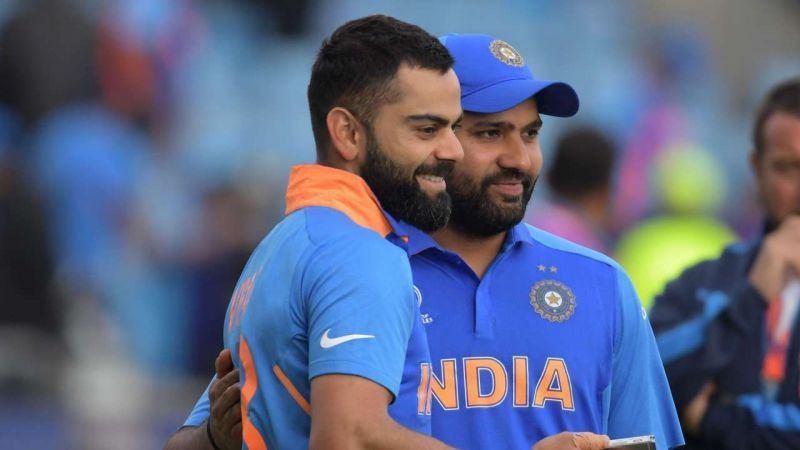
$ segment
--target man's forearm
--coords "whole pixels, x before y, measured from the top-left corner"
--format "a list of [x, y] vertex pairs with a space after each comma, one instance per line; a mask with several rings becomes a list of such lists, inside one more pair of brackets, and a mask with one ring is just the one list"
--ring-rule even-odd
[[352, 423], [350, 427], [345, 423], [340, 423], [338, 427], [327, 432], [316, 433], [312, 430], [309, 448], [313, 450], [320, 449], [356, 448], [361, 449], [388, 450], [402, 450], [411, 448], [423, 450], [452, 450], [453, 448], [427, 435], [413, 431], [402, 426], [387, 416], [383, 419], [365, 421], [358, 423]]
[[195, 427], [187, 426], [181, 428], [169, 439], [163, 450], [214, 450], [214, 449], [208, 438], [207, 429], [207, 422], [203, 422], [200, 426]]

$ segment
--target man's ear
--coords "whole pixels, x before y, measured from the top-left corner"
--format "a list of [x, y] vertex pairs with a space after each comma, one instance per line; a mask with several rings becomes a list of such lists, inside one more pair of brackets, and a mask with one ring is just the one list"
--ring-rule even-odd
[[340, 107], [334, 107], [328, 113], [326, 117], [326, 122], [332, 146], [333, 152], [345, 161], [352, 162], [356, 160], [360, 152], [364, 150], [366, 141], [366, 136], [364, 128], [362, 124], [351, 112], [344, 108]]

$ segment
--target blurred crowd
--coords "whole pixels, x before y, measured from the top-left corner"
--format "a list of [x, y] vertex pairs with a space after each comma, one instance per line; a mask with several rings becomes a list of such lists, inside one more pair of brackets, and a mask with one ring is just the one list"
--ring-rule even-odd
[[[717, 255], [725, 243], [758, 232], [761, 221], [745, 161], [753, 103], [773, 81], [800, 73], [800, 4], [793, 1], [743, 2], [713, 23], [705, 23], [695, 1], [645, 2], [618, 0], [595, 2], [429, 2], [418, 0], [369, 5], [353, 0], [0, 0], [0, 300], [0, 434], [4, 448], [160, 448], [212, 374], [211, 365], [221, 345], [221, 325], [233, 287], [250, 250], [282, 215], [284, 185], [290, 164], [313, 161], [314, 154], [304, 93], [311, 61], [322, 37], [346, 19], [378, 11], [416, 23], [436, 34], [458, 31], [492, 33], [513, 43], [526, 56], [536, 76], [568, 80], [581, 95], [582, 111], [575, 119], [543, 127], [545, 165], [527, 221], [618, 258], [628, 270], [645, 304], [688, 264]], [[756, 25], [734, 33], [718, 23], [750, 14], [757, 21], [780, 17], [767, 37], [748, 34]]]

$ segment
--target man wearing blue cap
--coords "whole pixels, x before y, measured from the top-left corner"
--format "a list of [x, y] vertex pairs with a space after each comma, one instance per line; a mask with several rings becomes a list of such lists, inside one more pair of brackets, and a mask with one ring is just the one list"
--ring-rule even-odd
[[[445, 228], [428, 235], [409, 226], [409, 250], [417, 300], [429, 340], [432, 364], [423, 364], [423, 382], [418, 391], [418, 415], [432, 415], [432, 436], [458, 448], [528, 448], [543, 438], [567, 430], [606, 433], [613, 438], [655, 434], [659, 450], [681, 445], [683, 440], [650, 325], [623, 269], [607, 257], [521, 223], [542, 164], [538, 135], [542, 124], [540, 114], [567, 117], [578, 112], [578, 97], [568, 84], [535, 79], [521, 55], [506, 42], [484, 35], [448, 35], [441, 39], [455, 59], [454, 69], [460, 81], [464, 118], [456, 134], [466, 154], [446, 180], [452, 203], [451, 220]], [[215, 401], [236, 392], [235, 377], [221, 372], [222, 382], [211, 387]], [[208, 417], [208, 400], [201, 399], [193, 413], [192, 425]], [[222, 421], [226, 410], [218, 407]]]
[[543, 162], [538, 137], [542, 122], [539, 114], [563, 117], [575, 115], [579, 105], [575, 91], [565, 83], [535, 79], [521, 55], [506, 42], [484, 35], [450, 35], [441, 38], [455, 59], [454, 69], [459, 79], [464, 117], [456, 133], [465, 155], [446, 179], [452, 203], [449, 225], [426, 238], [423, 233], [409, 235], [412, 270], [432, 356], [431, 401], [426, 410], [432, 414], [433, 436], [459, 448], [522, 448], [540, 438], [565, 430], [584, 430], [608, 434], [612, 439], [642, 435], [655, 435], [659, 450], [683, 445], [680, 427], [650, 325], [628, 278], [619, 265], [603, 255], [521, 223]]

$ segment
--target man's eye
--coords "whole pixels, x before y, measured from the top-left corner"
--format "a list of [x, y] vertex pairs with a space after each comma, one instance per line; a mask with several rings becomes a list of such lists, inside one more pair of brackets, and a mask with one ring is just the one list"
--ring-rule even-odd
[[436, 127], [429, 126], [431, 127], [424, 127], [420, 129], [420, 132], [423, 134], [427, 135], [431, 135], [435, 134], [437, 130]]
[[800, 172], [800, 162], [782, 161], [774, 161], [771, 165], [774, 171], [781, 174], [787, 174], [791, 172], [796, 171]]
[[539, 134], [539, 130], [537, 129], [530, 129], [525, 132], [524, 135], [529, 138], [534, 138], [538, 136]]
[[499, 130], [491, 129], [493, 130], [486, 130], [480, 131], [476, 133], [478, 137], [485, 138], [496, 138], [500, 136], [500, 134]]

